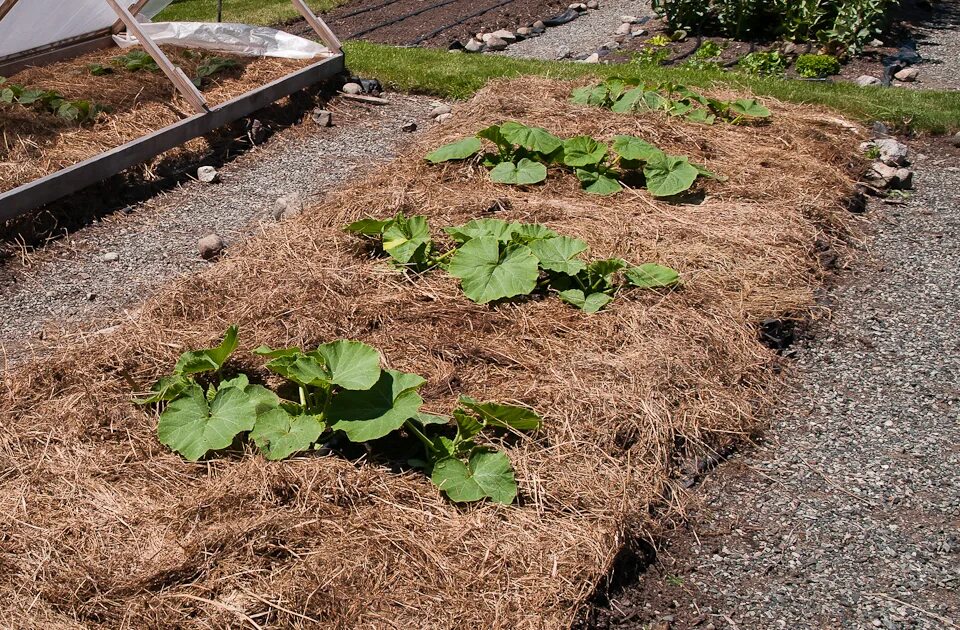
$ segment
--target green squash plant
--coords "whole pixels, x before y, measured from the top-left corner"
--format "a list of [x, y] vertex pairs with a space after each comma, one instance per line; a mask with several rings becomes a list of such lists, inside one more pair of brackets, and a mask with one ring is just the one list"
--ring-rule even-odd
[[[624, 259], [616, 258], [589, 261], [582, 258], [589, 248], [585, 241], [560, 234], [542, 225], [487, 218], [475, 219], [461, 226], [445, 228], [456, 246], [440, 255], [432, 242], [426, 218], [422, 216], [406, 217], [400, 212], [395, 218], [383, 222], [368, 218], [346, 226], [348, 232], [380, 240], [382, 248], [397, 266], [422, 271], [439, 266], [460, 280], [463, 292], [470, 300], [482, 304], [537, 293], [555, 292], [560, 299], [589, 313], [595, 313], [610, 303], [624, 284], [617, 281], [617, 272], [622, 272], [626, 285], [643, 288], [666, 288], [680, 283], [679, 273], [670, 268], [651, 263], [632, 267]], [[404, 227], [410, 225], [418, 226], [414, 237]], [[395, 237], [402, 232], [406, 241]]]
[[450, 418], [422, 412], [423, 399], [417, 391], [427, 382], [419, 375], [381, 368], [379, 351], [359, 341], [337, 340], [307, 352], [299, 348], [272, 349], [263, 345], [253, 352], [267, 360], [266, 368], [284, 378], [298, 394], [294, 400], [284, 399], [263, 385], [252, 384], [246, 373], [223, 379], [219, 373], [238, 345], [238, 328], [232, 325], [216, 348], [185, 352], [178, 360], [171, 375], [161, 378], [152, 388], [150, 396], [135, 402], [162, 406], [156, 431], [160, 442], [190, 461], [197, 461], [210, 453], [238, 444], [244, 435], [271, 461], [321, 448], [341, 437], [355, 444], [412, 436], [422, 443], [422, 454], [409, 460], [409, 464], [421, 469], [454, 502], [470, 502], [488, 498], [500, 503], [511, 504], [518, 494], [514, 472], [507, 454], [477, 440], [483, 432], [505, 431], [517, 433], [539, 430], [542, 418], [528, 408], [491, 402], [481, 402], [462, 395]]
[[69, 100], [55, 90], [32, 89], [25, 86], [9, 82], [5, 77], [0, 77], [0, 103], [17, 104], [24, 107], [35, 107], [56, 115], [64, 119], [81, 123], [95, 119], [104, 108], [87, 100]]
[[599, 84], [575, 89], [571, 97], [572, 103], [602, 107], [620, 113], [659, 111], [669, 115], [708, 125], [722, 120], [733, 124], [745, 124], [770, 117], [771, 112], [754, 99], [740, 99], [732, 101], [710, 98], [698, 93], [683, 85], [668, 83], [649, 85], [618, 78], [611, 78]]
[[[425, 159], [433, 164], [466, 160], [482, 154], [482, 163], [490, 169], [491, 181], [513, 185], [528, 185], [540, 183], [547, 178], [549, 166], [571, 171], [577, 176], [586, 192], [601, 195], [611, 195], [621, 191], [620, 176], [629, 171], [640, 171], [644, 175], [646, 188], [655, 196], [673, 196], [688, 190], [699, 176], [717, 178], [714, 174], [683, 156], [669, 155], [643, 140], [633, 136], [617, 136], [610, 146], [587, 135], [562, 139], [538, 127], [529, 127], [517, 122], [510, 121], [481, 130], [475, 137], [465, 138], [445, 145], [428, 154]], [[497, 150], [484, 152], [483, 139], [491, 142]]]

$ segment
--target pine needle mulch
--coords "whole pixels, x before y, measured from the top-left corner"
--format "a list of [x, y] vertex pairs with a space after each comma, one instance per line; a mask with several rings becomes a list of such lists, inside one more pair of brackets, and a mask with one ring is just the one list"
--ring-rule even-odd
[[[677, 463], [687, 453], [727, 444], [758, 428], [775, 379], [776, 355], [758, 341], [757, 324], [771, 317], [804, 317], [823, 278], [818, 255], [841, 243], [857, 138], [826, 113], [772, 102], [773, 122], [764, 126], [697, 125], [655, 115], [626, 116], [567, 103], [571, 84], [528, 79], [493, 84], [457, 110], [454, 124], [430, 129], [421, 143], [370, 178], [337, 192], [301, 216], [267, 230], [203, 273], [184, 279], [151, 298], [139, 314], [110, 333], [62, 342], [55, 353], [5, 371], [0, 409], [0, 620], [20, 628], [214, 628], [218, 627], [443, 628], [566, 628], [631, 537], [652, 535], [665, 511], [681, 508]], [[253, 452], [221, 454], [199, 464], [187, 463], [157, 444], [154, 414], [133, 405], [130, 396], [170, 369], [181, 350], [210, 345], [231, 322], [240, 324], [242, 345], [233, 366], [265, 379], [263, 365], [246, 351], [260, 344], [309, 346], [345, 336], [379, 346], [389, 367], [425, 375], [427, 409], [448, 412], [457, 393], [530, 405], [546, 418], [543, 433], [507, 446], [521, 485], [519, 505], [458, 507], [444, 500], [427, 479], [372, 454], [362, 460], [308, 455], [272, 464]], [[399, 210], [427, 215], [438, 239], [442, 228], [484, 215], [537, 222], [590, 242], [593, 256], [663, 263], [682, 271], [685, 285], [676, 291], [625, 292], [603, 313], [588, 316], [550, 296], [491, 307], [469, 303], [446, 273], [406, 276], [371, 256], [342, 226], [367, 214], [385, 218]], [[572, 175], [552, 174], [545, 185], [521, 189], [492, 184], [482, 169], [462, 165], [428, 166], [421, 155], [442, 143], [508, 118], [539, 125], [564, 136], [634, 134], [705, 165], [729, 179], [705, 184], [702, 197], [671, 204], [634, 189], [609, 198], [586, 195]]]

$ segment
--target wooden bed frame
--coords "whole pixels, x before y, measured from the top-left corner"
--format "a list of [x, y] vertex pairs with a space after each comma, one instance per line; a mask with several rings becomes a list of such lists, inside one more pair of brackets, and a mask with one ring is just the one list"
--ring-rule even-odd
[[[295, 7], [324, 43], [334, 54], [300, 70], [213, 108], [209, 108], [202, 94], [178, 67], [174, 65], [153, 40], [143, 32], [135, 16], [146, 4], [146, 0], [141, 0], [129, 6], [122, 5], [116, 0], [105, 0], [119, 17], [112, 28], [84, 36], [51, 44], [0, 60], [0, 76], [28, 67], [71, 58], [90, 51], [114, 45], [112, 35], [125, 29], [137, 39], [178, 91], [195, 110], [195, 114], [169, 126], [84, 161], [0, 194], [0, 221], [6, 221], [99, 182], [182, 144], [257, 111], [282, 98], [339, 74], [346, 69], [340, 41], [320, 18], [316, 16], [302, 0], [291, 0]], [[0, 0], [0, 21], [11, 10], [18, 0]]]

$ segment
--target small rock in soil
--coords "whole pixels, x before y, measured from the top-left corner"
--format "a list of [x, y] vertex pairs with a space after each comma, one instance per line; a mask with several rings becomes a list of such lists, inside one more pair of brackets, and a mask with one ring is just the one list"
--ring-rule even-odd
[[621, 23], [638, 24], [640, 20], [636, 16], [628, 15], [624, 15], [620, 17]]
[[641, 28], [635, 28], [630, 33], [632, 37], [637, 37], [647, 35], [648, 33], [645, 29]]
[[624, 22], [619, 25], [616, 30], [616, 35], [625, 35], [630, 34], [632, 28], [632, 24]]
[[501, 51], [506, 49], [510, 44], [506, 41], [496, 37], [492, 37], [486, 41], [486, 45], [489, 50], [496, 51]]
[[267, 139], [269, 135], [268, 129], [259, 119], [254, 119], [249, 124], [247, 133], [252, 144], [257, 145], [263, 144]]
[[106, 262], [113, 262], [118, 261], [120, 257], [119, 253], [115, 252], [109, 252], [103, 255], [102, 260]]
[[201, 257], [205, 260], [210, 260], [219, 256], [225, 247], [225, 242], [218, 234], [211, 234], [202, 238], [198, 242], [198, 250]]
[[557, 49], [556, 59], [561, 60], [570, 57], [571, 53], [571, 49], [565, 45], [560, 45]]
[[904, 82], [913, 82], [917, 80], [920, 71], [916, 68], [910, 67], [902, 70], [894, 74], [894, 78], [899, 81]]
[[954, 146], [960, 148], [960, 132], [959, 132], [953, 136], [952, 142]]
[[898, 169], [896, 167], [888, 165], [881, 161], [877, 161], [872, 164], [866, 174], [866, 179], [879, 188], [887, 188], [893, 183], [896, 177]]
[[876, 85], [881, 85], [881, 80], [875, 77], [867, 75], [862, 75], [855, 80], [856, 84], [862, 87]]
[[211, 166], [200, 166], [197, 171], [197, 177], [200, 182], [205, 183], [212, 183], [218, 180], [219, 175], [216, 169]]
[[583, 60], [584, 63], [593, 64], [599, 63], [600, 57], [599, 53], [593, 53]]
[[574, 4], [570, 4], [568, 8], [571, 10], [582, 11], [586, 11], [588, 6], [584, 3], [572, 3]]
[[792, 42], [788, 42], [783, 45], [782, 50], [783, 55], [796, 55], [798, 52], [798, 45]]
[[408, 121], [401, 126], [401, 131], [409, 133], [416, 131], [418, 127], [416, 122], [412, 121]]
[[537, 21], [533, 23], [532, 28], [536, 31], [541, 31], [539, 32], [545, 31], [546, 27], [545, 23], [541, 20], [537, 20]]
[[594, 10], [596, 10], [600, 8], [600, 3], [596, 0], [589, 0], [586, 4], [587, 9]]
[[314, 123], [322, 127], [328, 127], [332, 126], [332, 112], [317, 107], [312, 114], [312, 119]]
[[290, 193], [277, 199], [274, 209], [274, 217], [278, 220], [285, 220], [298, 215], [303, 211], [304, 207], [303, 198], [297, 193]]
[[609, 50], [618, 50], [620, 47], [620, 43], [616, 41], [610, 41], [603, 44], [602, 48]]
[[883, 138], [875, 141], [874, 143], [880, 153], [880, 159], [885, 163], [892, 166], [905, 166], [910, 163], [908, 160], [909, 150], [907, 146], [892, 138]]
[[450, 113], [439, 114], [435, 119], [436, 123], [443, 123], [452, 118], [452, 114]]
[[464, 49], [468, 52], [480, 52], [483, 48], [483, 43], [475, 39], [471, 39], [465, 44]]
[[526, 37], [532, 35], [534, 31], [534, 29], [530, 27], [521, 27], [517, 29], [517, 35], [519, 36]]
[[516, 35], [511, 31], [504, 29], [494, 31], [491, 36], [502, 40], [508, 42], [512, 42], [516, 40]]
[[451, 113], [452, 110], [450, 106], [446, 104], [442, 104], [437, 106], [431, 111], [430, 115], [433, 119], [441, 115]]
[[362, 93], [362, 88], [360, 84], [352, 82], [343, 85], [342, 92], [346, 94], [357, 95]]
[[913, 178], [914, 174], [911, 170], [904, 168], [896, 169], [895, 178], [891, 185], [901, 190], [911, 190], [913, 187]]

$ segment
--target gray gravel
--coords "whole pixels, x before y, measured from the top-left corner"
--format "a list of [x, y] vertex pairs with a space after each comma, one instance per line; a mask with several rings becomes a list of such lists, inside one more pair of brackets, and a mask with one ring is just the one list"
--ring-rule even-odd
[[45, 329], [108, 326], [127, 309], [135, 308], [150, 293], [169, 280], [211, 264], [199, 258], [197, 240], [214, 231], [231, 244], [252, 234], [262, 222], [272, 222], [276, 199], [290, 193], [300, 193], [308, 202], [340, 182], [357, 177], [362, 171], [392, 158], [402, 140], [416, 137], [399, 129], [408, 120], [418, 121], [422, 129], [434, 124], [429, 117], [433, 101], [420, 97], [389, 94], [390, 106], [360, 105], [343, 101], [333, 105], [335, 127], [319, 128], [308, 123], [285, 130], [264, 144], [221, 169], [219, 185], [194, 182], [133, 208], [133, 214], [118, 215], [75, 232], [68, 239], [49, 245], [29, 259], [29, 267], [9, 268], [20, 263], [10, 260], [0, 278], [15, 278], [0, 286], [0, 354], [10, 358], [24, 352], [30, 341], [42, 338]]
[[933, 19], [921, 27], [915, 29], [918, 42], [918, 51], [925, 60], [919, 65], [920, 75], [917, 83], [905, 85], [922, 89], [960, 90], [960, 0], [948, 0], [934, 5]]
[[848, 285], [832, 292], [832, 320], [816, 326], [811, 339], [796, 349], [796, 379], [772, 421], [767, 443], [726, 465], [694, 493], [690, 531], [680, 531], [639, 585], [613, 601], [614, 627], [640, 628], [648, 622], [673, 621], [673, 628], [960, 628], [960, 329], [955, 325], [960, 293], [960, 171], [955, 156], [917, 160], [919, 192], [905, 206], [873, 208], [887, 217], [870, 245], [872, 261]]
[[545, 33], [537, 37], [525, 40], [512, 45], [502, 53], [509, 56], [552, 60], [559, 58], [558, 51], [562, 49], [574, 56], [593, 53], [604, 44], [614, 39], [616, 29], [621, 23], [620, 16], [629, 15], [640, 17], [653, 14], [648, 0], [601, 0], [600, 9], [584, 12], [580, 17], [565, 25], [547, 29]]

